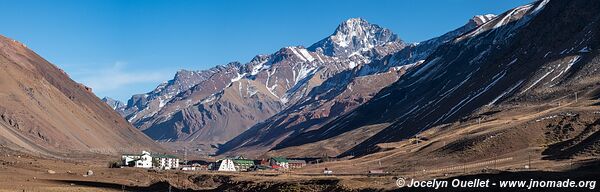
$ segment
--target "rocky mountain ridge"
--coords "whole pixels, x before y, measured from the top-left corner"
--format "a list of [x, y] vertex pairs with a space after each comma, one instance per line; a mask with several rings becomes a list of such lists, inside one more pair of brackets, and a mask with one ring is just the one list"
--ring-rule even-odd
[[[363, 40], [352, 46], [353, 54], [344, 54], [315, 52], [301, 46], [285, 47], [272, 54], [266, 55], [258, 55], [246, 64], [235, 62], [202, 71], [192, 71], [180, 70], [173, 79], [160, 85], [154, 90], [145, 94], [133, 95], [126, 106], [116, 109], [137, 127], [156, 140], [167, 141], [192, 141], [207, 142], [211, 144], [225, 142], [258, 122], [262, 121], [286, 107], [305, 98], [312, 88], [341, 71], [352, 69], [403, 48], [405, 44], [387, 30], [360, 19], [350, 19], [340, 25], [334, 34], [326, 39], [336, 38], [345, 34]], [[318, 43], [310, 47], [318, 47]]]
[[[228, 142], [221, 147], [219, 153], [253, 153], [257, 155], [268, 151], [288, 140], [305, 133], [318, 130], [330, 121], [351, 111], [362, 104], [367, 102], [378, 92], [402, 77], [404, 73], [419, 65], [439, 46], [455, 38], [464, 33], [469, 32], [495, 16], [488, 15], [486, 16], [476, 16], [463, 26], [441, 36], [416, 44], [407, 45], [400, 50], [350, 70], [344, 71], [328, 79], [320, 85], [314, 88], [305, 100], [294, 104], [262, 123], [257, 124], [244, 133]], [[346, 149], [348, 145], [327, 144], [328, 146], [313, 150], [322, 153], [336, 154]], [[357, 142], [368, 137], [373, 132], [377, 132], [376, 128], [362, 131], [369, 133], [359, 134], [360, 138], [348, 139]], [[310, 154], [319, 156], [323, 154]], [[480, 20], [483, 18], [488, 20]]]

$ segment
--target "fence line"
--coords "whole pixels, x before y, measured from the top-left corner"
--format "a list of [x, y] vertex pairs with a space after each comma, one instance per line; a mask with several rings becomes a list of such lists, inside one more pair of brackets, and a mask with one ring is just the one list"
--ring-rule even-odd
[[504, 158], [500, 159], [492, 160], [464, 165], [455, 166], [438, 169], [429, 170], [425, 170], [425, 172], [431, 173], [440, 172], [447, 172], [457, 170], [462, 170], [472, 168], [480, 167], [493, 164], [509, 161], [513, 160], [513, 157], [507, 157], [509, 158]]

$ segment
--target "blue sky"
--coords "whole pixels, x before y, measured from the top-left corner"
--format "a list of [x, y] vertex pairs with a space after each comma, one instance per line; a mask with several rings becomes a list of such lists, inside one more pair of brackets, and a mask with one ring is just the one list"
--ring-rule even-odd
[[109, 96], [124, 101], [133, 94], [148, 92], [162, 82], [171, 78], [178, 69], [201, 70], [232, 61], [248, 62], [254, 55], [271, 53], [282, 47], [297, 45], [307, 46], [331, 34], [338, 24], [349, 18], [360, 17], [368, 21], [390, 29], [407, 42], [418, 42], [444, 33], [462, 25], [474, 15], [491, 13], [499, 14], [508, 9], [531, 2], [531, 0], [418, 0], [398, 0], [362, 1], [358, 0], [256, 1], [218, 1], [184, 0], [175, 1], [141, 0], [137, 1], [95, 0], [18, 0], [0, 0], [2, 7], [0, 14], [0, 34], [22, 42], [46, 59], [64, 69], [75, 80], [92, 87], [99, 97]]

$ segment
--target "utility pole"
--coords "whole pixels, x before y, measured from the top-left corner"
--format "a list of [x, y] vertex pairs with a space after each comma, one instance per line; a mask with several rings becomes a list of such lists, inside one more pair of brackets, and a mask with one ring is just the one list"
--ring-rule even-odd
[[496, 169], [499, 169], [497, 167], [497, 163], [498, 157], [497, 159], [497, 154], [495, 154], [494, 165], [494, 169], [498, 170]]
[[419, 140], [418, 135], [415, 135], [416, 143], [417, 147], [419, 143]]
[[416, 173], [415, 172], [416, 161], [414, 161], [413, 164], [413, 166], [411, 166], [411, 170], [413, 174], [413, 178], [415, 178]]
[[528, 169], [531, 169], [531, 153], [532, 152], [528, 151]]
[[172, 187], [170, 181], [170, 176], [167, 170], [166, 175], [167, 173], [167, 177], [168, 191], [171, 192], [172, 192]]
[[573, 167], [573, 160], [571, 157], [570, 162], [570, 168], [572, 171]]
[[577, 104], [578, 100], [578, 94], [579, 93], [575, 92], [575, 101]]
[[170, 181], [168, 185], [169, 185], [169, 192], [172, 192], [172, 184], [170, 184]]

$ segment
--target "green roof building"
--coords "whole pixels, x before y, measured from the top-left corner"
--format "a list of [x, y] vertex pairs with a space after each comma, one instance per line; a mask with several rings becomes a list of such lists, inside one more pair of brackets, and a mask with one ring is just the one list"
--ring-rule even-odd
[[248, 171], [251, 167], [255, 165], [254, 161], [253, 160], [243, 159], [232, 159], [234, 165], [236, 170], [239, 171]]
[[275, 162], [284, 163], [289, 163], [289, 160], [287, 158], [281, 157], [272, 157], [271, 160]]
[[177, 156], [164, 154], [160, 154], [156, 155], [152, 155], [153, 158], [170, 158], [174, 159], [178, 158]]

